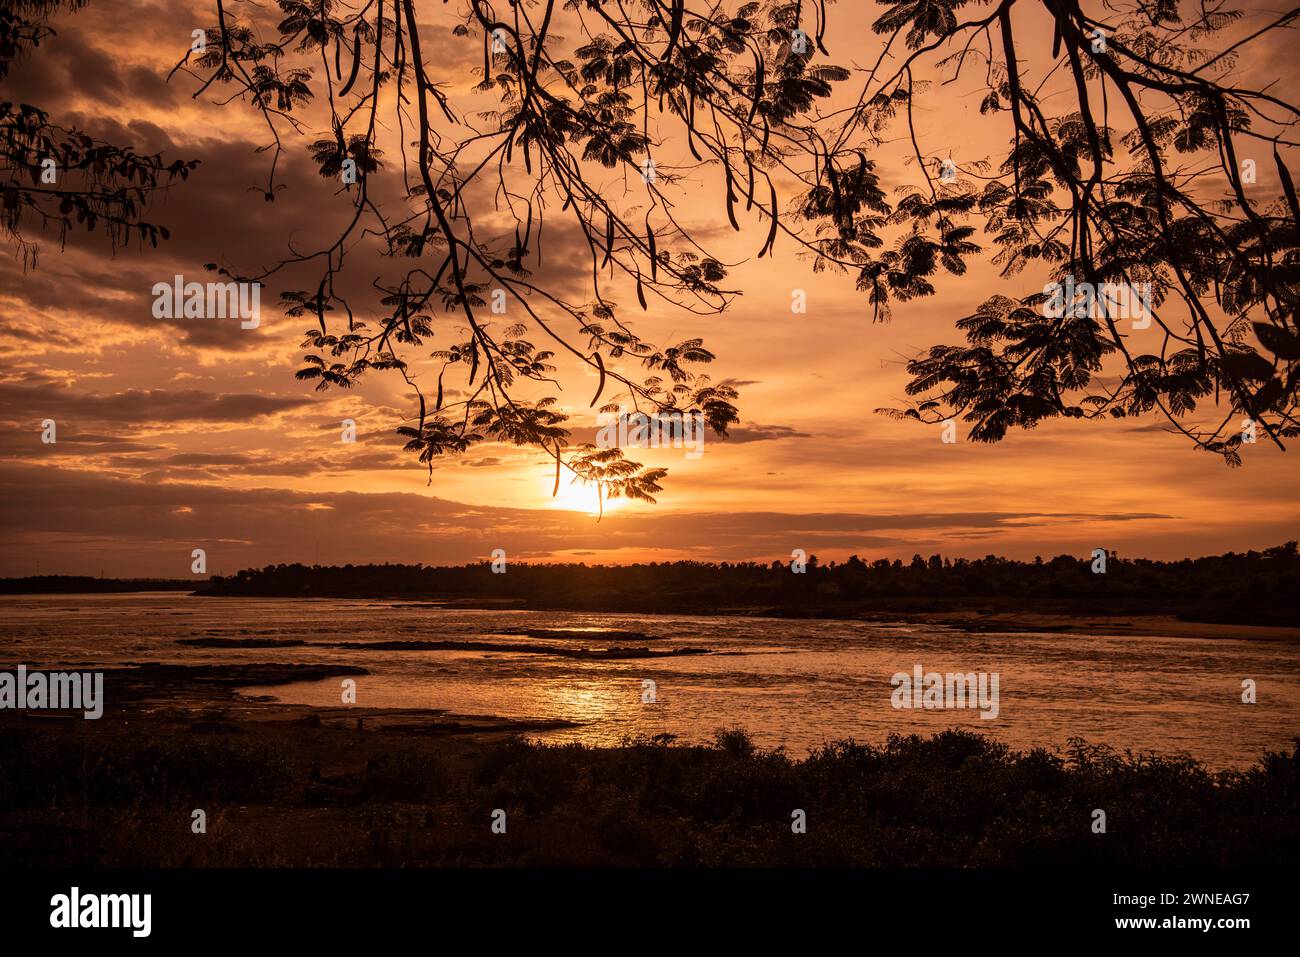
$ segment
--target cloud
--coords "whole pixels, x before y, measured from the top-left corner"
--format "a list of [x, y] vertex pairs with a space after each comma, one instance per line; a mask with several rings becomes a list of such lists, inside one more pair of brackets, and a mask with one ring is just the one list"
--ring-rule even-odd
[[730, 429], [728, 436], [724, 441], [740, 444], [794, 438], [811, 438], [810, 434], [788, 426], [776, 425], [762, 425], [757, 424], [749, 426], [736, 426]]
[[20, 411], [34, 420], [49, 418], [80, 423], [94, 423], [98, 428], [114, 424], [129, 432], [150, 424], [169, 423], [241, 423], [255, 418], [302, 408], [312, 404], [312, 399], [298, 396], [274, 396], [251, 393], [217, 393], [201, 390], [131, 389], [110, 393], [78, 393], [69, 387], [53, 381], [35, 378], [24, 381], [0, 383], [0, 407], [15, 413]]
[[[339, 564], [372, 561], [459, 563], [481, 559], [497, 547], [541, 559], [576, 554], [616, 561], [630, 550], [712, 560], [786, 555], [795, 546], [809, 549], [888, 549], [903, 555], [920, 539], [939, 533], [973, 537], [1028, 524], [1123, 522], [1166, 518], [1160, 515], [1113, 515], [974, 512], [958, 513], [878, 514], [750, 512], [611, 512], [599, 523], [585, 513], [469, 505], [423, 494], [301, 491], [278, 488], [241, 488], [203, 483], [136, 480], [47, 466], [10, 465], [0, 469], [0, 533], [16, 547], [0, 564], [0, 574], [25, 574], [30, 563], [76, 540], [80, 551], [60, 569], [70, 572], [112, 559], [118, 574], [183, 575], [181, 559], [194, 547], [205, 547], [227, 574], [241, 567], [311, 559], [319, 540], [321, 560]], [[226, 465], [227, 456], [172, 456], [176, 464]], [[220, 541], [240, 543], [232, 546], [211, 546]]]

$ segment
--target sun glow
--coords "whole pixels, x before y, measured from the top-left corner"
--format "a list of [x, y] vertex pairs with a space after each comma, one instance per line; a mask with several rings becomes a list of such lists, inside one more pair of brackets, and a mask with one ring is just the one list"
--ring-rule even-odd
[[[566, 480], [562, 478], [557, 493], [552, 497], [552, 492], [555, 488], [553, 477], [545, 483], [544, 493], [549, 507], [563, 510], [584, 512], [593, 515], [600, 514], [601, 506], [596, 487]], [[623, 504], [621, 499], [612, 501], [605, 499], [603, 513], [608, 514]]]

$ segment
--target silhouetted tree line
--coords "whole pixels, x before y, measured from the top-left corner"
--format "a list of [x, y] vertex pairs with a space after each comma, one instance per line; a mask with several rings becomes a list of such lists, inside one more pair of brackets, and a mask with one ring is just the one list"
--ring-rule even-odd
[[150, 591], [186, 591], [194, 589], [193, 581], [170, 579], [110, 579], [85, 576], [53, 575], [41, 575], [16, 578], [0, 578], [0, 594], [99, 593], [112, 593]]
[[927, 612], [943, 610], [1054, 611], [1105, 614], [1174, 614], [1194, 620], [1237, 623], [1300, 624], [1300, 561], [1295, 540], [1270, 549], [1168, 562], [1108, 556], [1104, 573], [1093, 572], [1094, 559], [1063, 556], [1026, 562], [991, 555], [978, 559], [915, 556], [909, 561], [883, 559], [822, 563], [812, 554], [803, 573], [793, 573], [790, 562], [658, 562], [620, 566], [510, 563], [503, 574], [493, 574], [490, 562], [451, 567], [397, 564], [328, 566], [276, 565], [209, 580], [197, 593], [216, 596], [310, 596], [508, 601], [527, 608], [676, 613], [711, 613], [742, 610], [786, 617], [845, 617], [874, 611]]

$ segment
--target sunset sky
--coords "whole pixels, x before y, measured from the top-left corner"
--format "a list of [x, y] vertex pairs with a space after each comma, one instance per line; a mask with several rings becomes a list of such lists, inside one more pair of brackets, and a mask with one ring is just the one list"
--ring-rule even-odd
[[[173, 234], [158, 250], [111, 249], [102, 235], [39, 236], [40, 258], [30, 270], [8, 249], [0, 261], [0, 439], [4, 452], [0, 575], [55, 573], [188, 577], [191, 548], [205, 547], [212, 574], [280, 562], [467, 562], [503, 547], [514, 560], [774, 560], [800, 547], [824, 560], [860, 557], [1088, 555], [1095, 546], [1159, 559], [1266, 547], [1297, 536], [1300, 448], [1284, 454], [1262, 441], [1244, 450], [1245, 466], [1232, 471], [1159, 421], [1055, 422], [992, 445], [941, 443], [938, 428], [893, 421], [872, 411], [904, 402], [905, 360], [933, 344], [961, 341], [953, 325], [995, 291], [1019, 297], [1042, 287], [1043, 274], [1001, 279], [985, 257], [961, 280], [944, 276], [935, 297], [897, 305], [890, 323], [876, 323], [851, 277], [814, 273], [788, 240], [777, 240], [775, 259], [755, 259], [767, 223], [751, 214], [732, 232], [715, 179], [704, 172], [683, 182], [677, 210], [717, 258], [736, 265], [724, 285], [745, 293], [725, 315], [703, 319], [653, 303], [642, 317], [629, 290], [622, 297], [642, 334], [658, 342], [700, 336], [718, 357], [709, 374], [739, 387], [741, 422], [726, 442], [709, 436], [700, 459], [669, 448], [629, 454], [670, 471], [657, 505], [617, 503], [596, 523], [593, 492], [567, 487], [552, 501], [553, 469], [537, 451], [483, 443], [462, 457], [441, 459], [430, 476], [392, 431], [416, 411], [398, 376], [373, 375], [346, 395], [294, 380], [309, 319], [286, 319], [275, 306], [279, 291], [316, 285], [310, 269], [267, 284], [260, 327], [244, 331], [237, 322], [153, 318], [151, 286], [176, 274], [203, 281], [203, 263], [267, 264], [326, 239], [349, 212], [348, 200], [318, 174], [306, 150], [319, 128], [286, 143], [283, 189], [269, 205], [256, 189], [266, 178], [265, 130], [254, 111], [212, 93], [193, 100], [194, 76], [165, 77], [189, 44], [190, 31], [213, 22], [210, 3], [96, 2], [55, 22], [59, 34], [14, 69], [1, 97], [29, 102], [110, 142], [201, 161], [197, 171], [147, 212]], [[997, 157], [1007, 138], [1006, 118], [980, 117], [975, 86], [935, 88], [917, 101], [918, 132], [928, 152], [962, 162]], [[452, 35], [451, 5], [426, 2], [425, 61], [453, 98], [469, 105], [482, 42]], [[882, 48], [867, 26], [881, 8], [843, 2], [831, 10], [830, 61], [849, 68], [871, 66]], [[556, 214], [544, 243], [540, 277], [579, 300], [591, 274], [584, 243]], [[561, 403], [574, 417], [575, 441], [592, 440], [594, 376], [560, 361]], [[1268, 41], [1277, 54], [1240, 65], [1249, 80], [1295, 85], [1294, 30]], [[917, 180], [902, 141], [889, 143], [874, 157], [889, 189]], [[402, 206], [400, 164], [392, 161], [372, 181], [380, 203]], [[360, 292], [375, 278], [360, 252], [348, 282]], [[443, 321], [425, 352], [456, 340], [456, 316]], [[1277, 192], [1271, 160], [1261, 155], [1258, 190]], [[790, 314], [793, 289], [807, 291], [807, 315]], [[41, 444], [41, 421], [57, 421], [57, 444]], [[357, 443], [340, 442], [341, 421], [357, 422]], [[624, 189], [622, 174], [606, 171], [610, 188]], [[1044, 23], [1025, 27], [1049, 44]]]

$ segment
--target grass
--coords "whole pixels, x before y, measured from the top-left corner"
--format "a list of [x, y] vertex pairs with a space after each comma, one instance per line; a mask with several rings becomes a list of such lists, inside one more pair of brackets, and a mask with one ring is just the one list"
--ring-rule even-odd
[[[842, 740], [800, 758], [757, 748], [742, 730], [719, 731], [712, 746], [683, 746], [661, 739], [628, 740], [619, 748], [534, 744], [522, 740], [353, 733], [339, 728], [244, 728], [215, 721], [168, 733], [96, 734], [0, 726], [0, 865], [203, 866], [247, 865], [432, 866], [1179, 866], [1289, 865], [1300, 849], [1300, 740], [1290, 753], [1269, 753], [1248, 772], [1211, 772], [1192, 760], [1133, 755], [1075, 741], [1067, 753], [1019, 752], [979, 735], [952, 730], [929, 737], [894, 736], [877, 746]], [[196, 836], [189, 828], [192, 808], [206, 809], [209, 832]], [[506, 810], [507, 834], [490, 833], [491, 813]], [[791, 833], [793, 810], [806, 812], [807, 834]], [[1092, 833], [1095, 808], [1106, 813], [1106, 834]]]

